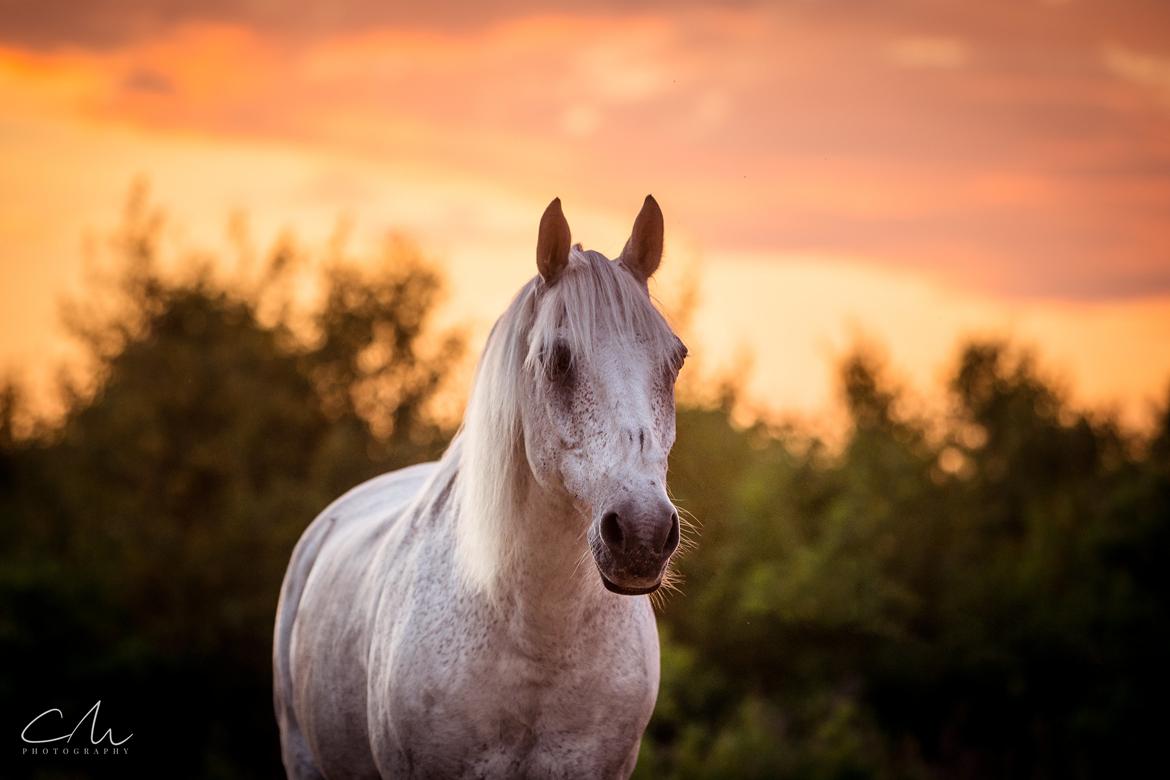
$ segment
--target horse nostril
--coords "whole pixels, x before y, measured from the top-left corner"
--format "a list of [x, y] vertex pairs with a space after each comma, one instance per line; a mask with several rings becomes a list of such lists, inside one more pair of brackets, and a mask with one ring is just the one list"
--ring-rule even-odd
[[613, 512], [609, 512], [602, 519], [600, 525], [600, 533], [604, 542], [611, 548], [621, 550], [624, 543], [624, 536], [617, 513]]
[[671, 519], [672, 524], [667, 536], [663, 550], [664, 554], [668, 555], [676, 549], [679, 543], [680, 537], [680, 532], [679, 517], [677, 511], [673, 511]]

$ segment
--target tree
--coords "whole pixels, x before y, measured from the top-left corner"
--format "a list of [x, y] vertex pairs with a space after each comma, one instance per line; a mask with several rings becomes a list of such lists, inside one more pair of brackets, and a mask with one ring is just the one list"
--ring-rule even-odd
[[686, 597], [668, 601], [664, 609], [663, 688], [638, 771], [646, 777], [1092, 777], [1157, 765], [1161, 703], [1169, 691], [1163, 660], [1170, 652], [1166, 555], [1170, 550], [1170, 473], [1166, 457], [1170, 413], [1147, 438], [1123, 433], [1112, 419], [1076, 412], [1037, 371], [1032, 357], [1000, 343], [974, 343], [964, 348], [950, 386], [954, 410], [948, 419], [919, 419], [874, 356], [862, 352], [843, 361], [840, 384], [852, 428], [840, 448], [831, 449], [796, 432], [734, 426], [727, 406], [680, 410], [678, 443], [672, 457], [672, 489], [704, 522], [697, 549], [683, 561]]
[[[963, 348], [949, 385], [950, 413], [923, 417], [876, 357], [862, 350], [842, 363], [839, 385], [850, 429], [833, 447], [795, 427], [734, 423], [735, 383], [708, 400], [694, 393], [680, 405], [670, 484], [679, 503], [701, 525], [697, 547], [681, 559], [682, 591], [661, 603], [662, 687], [637, 770], [642, 777], [1078, 777], [1130, 775], [1158, 763], [1170, 640], [1170, 395], [1153, 431], [1129, 433], [1109, 418], [1075, 410], [1026, 353], [1002, 343], [974, 343]], [[32, 425], [19, 384], [0, 386], [0, 665], [6, 732], [17, 735], [30, 716], [23, 705], [82, 713], [101, 698], [103, 716], [135, 731], [136, 760], [107, 765], [113, 776], [258, 777], [281, 771], [270, 701], [270, 641], [277, 590], [294, 541], [315, 514], [344, 489], [374, 474], [436, 456], [453, 432], [432, 409], [462, 342], [431, 324], [441, 280], [410, 242], [392, 240], [379, 264], [356, 263], [338, 250], [316, 265], [287, 238], [252, 272], [194, 258], [177, 274], [162, 271], [161, 216], [139, 192], [113, 245], [120, 260], [112, 285], [92, 288], [68, 318], [89, 354], [92, 379], [68, 384], [63, 418]], [[21, 763], [4, 775], [90, 776], [96, 765]]]
[[376, 473], [436, 456], [452, 432], [430, 416], [430, 404], [462, 342], [450, 333], [430, 343], [429, 320], [442, 283], [411, 244], [396, 239], [375, 267], [333, 257], [318, 278], [320, 300], [299, 312], [285, 277], [297, 271], [288, 241], [277, 246], [254, 283], [228, 278], [210, 262], [191, 262], [185, 274], [169, 276], [159, 268], [160, 219], [136, 196], [114, 245], [121, 257], [120, 271], [102, 299], [119, 302], [113, 309], [73, 308], [69, 322], [87, 348], [95, 380], [86, 388], [75, 382], [64, 419], [38, 436], [24, 440], [13, 432], [16, 390], [4, 393], [2, 472], [5, 535], [17, 543], [6, 550], [0, 589], [0, 648], [7, 668], [56, 669], [51, 680], [5, 676], [3, 698], [11, 702], [67, 702], [84, 712], [98, 697], [134, 723], [138, 746], [154, 758], [184, 755], [171, 776], [256, 776], [270, 773], [278, 758], [270, 700], [271, 629], [279, 585], [294, 542], [312, 517], [341, 492]]

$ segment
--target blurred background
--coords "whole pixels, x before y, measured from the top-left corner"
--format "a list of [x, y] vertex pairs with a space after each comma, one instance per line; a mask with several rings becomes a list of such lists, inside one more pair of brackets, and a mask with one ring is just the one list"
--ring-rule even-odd
[[[679, 437], [671, 461], [671, 491], [699, 528], [681, 591], [659, 604], [664, 681], [636, 772], [639, 777], [960, 778], [1119, 776], [1159, 763], [1170, 686], [1170, 10], [1158, 0], [984, 2], [811, 0], [771, 3], [302, 3], [0, 0], [0, 533], [0, 690], [4, 776], [280, 777], [270, 697], [270, 635], [279, 582], [298, 534], [331, 498], [370, 475], [438, 455], [455, 430], [486, 330], [533, 271], [536, 224], [547, 201], [560, 195], [576, 241], [616, 256], [647, 191], [666, 213], [667, 256], [650, 289], [692, 350], [679, 387]], [[124, 761], [25, 760], [18, 735], [26, 721], [52, 706], [80, 715], [100, 698], [103, 726], [133, 729], [135, 754]]]

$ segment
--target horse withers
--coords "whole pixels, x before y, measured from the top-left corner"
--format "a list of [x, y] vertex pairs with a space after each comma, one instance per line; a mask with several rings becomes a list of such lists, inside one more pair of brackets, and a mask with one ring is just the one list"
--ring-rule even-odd
[[658, 636], [649, 594], [661, 586], [680, 537], [679, 516], [666, 491], [667, 457], [675, 437], [674, 383], [687, 351], [650, 300], [647, 285], [663, 254], [663, 218], [657, 203], [649, 195], [617, 260], [574, 246], [558, 199], [549, 204], [539, 224], [536, 276], [524, 286], [495, 325], [482, 353], [462, 427], [440, 460], [388, 473], [356, 487], [326, 508], [309, 526], [294, 550], [281, 591], [274, 636], [274, 698], [286, 771], [290, 777], [626, 777], [632, 772], [660, 682]]

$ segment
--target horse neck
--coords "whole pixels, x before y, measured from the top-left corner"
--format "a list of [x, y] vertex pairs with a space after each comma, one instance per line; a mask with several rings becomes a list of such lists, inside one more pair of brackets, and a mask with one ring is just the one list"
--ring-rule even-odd
[[571, 501], [541, 487], [529, 476], [526, 480], [521, 511], [516, 514], [511, 532], [514, 547], [509, 565], [497, 582], [499, 601], [514, 631], [539, 641], [562, 642], [581, 638], [581, 629], [600, 613], [602, 606], [616, 598], [604, 589], [595, 570], [585, 537], [585, 527]]

